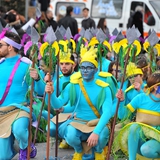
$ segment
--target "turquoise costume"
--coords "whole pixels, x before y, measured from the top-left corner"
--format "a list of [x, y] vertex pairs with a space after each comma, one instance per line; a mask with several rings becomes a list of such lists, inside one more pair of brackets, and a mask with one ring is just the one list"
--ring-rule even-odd
[[119, 138], [121, 141], [122, 137], [123, 137], [123, 142], [127, 141], [124, 137], [125, 132], [129, 133], [128, 138], [128, 147], [127, 146], [126, 148], [127, 144], [120, 144], [122, 147], [122, 151], [127, 154], [127, 148], [128, 148], [129, 160], [134, 160], [136, 159], [136, 155], [137, 153], [145, 157], [153, 159], [158, 158], [160, 158], [160, 130], [160, 122], [159, 124], [160, 116], [160, 102], [159, 104], [160, 99], [156, 97], [152, 94], [147, 95], [144, 93], [138, 95], [126, 106], [128, 107], [124, 107], [124, 115], [130, 114], [128, 113], [131, 112], [137, 111], [136, 119], [136, 123], [130, 123], [123, 128], [122, 129], [119, 134], [119, 135], [123, 136]]
[[[104, 57], [102, 57], [102, 71], [107, 72], [108, 72], [109, 66], [111, 62], [111, 61], [107, 59]], [[100, 63], [98, 63], [98, 71], [100, 71]]]
[[[28, 85], [26, 82], [25, 76], [28, 70], [30, 64], [27, 64], [29, 63], [23, 61], [23, 57], [15, 73], [9, 92], [3, 103], [0, 106], [1, 107], [7, 107], [12, 106], [12, 105], [16, 107], [24, 110], [28, 112], [30, 112], [28, 108], [22, 105], [22, 104], [27, 102], [25, 97], [28, 90]], [[26, 117], [21, 117], [13, 122], [12, 125], [12, 132], [10, 136], [6, 138], [0, 138], [0, 159], [3, 160], [8, 160], [13, 158], [13, 157], [16, 153], [13, 147], [15, 137], [19, 144], [20, 149], [25, 149], [28, 145], [28, 136], [29, 132], [28, 131], [29, 119]], [[0, 63], [0, 71], [1, 75], [0, 82], [0, 97], [2, 97], [5, 91], [7, 84], [9, 78], [13, 69], [13, 68], [20, 57], [21, 56], [17, 55], [15, 56], [10, 58], [2, 59]], [[10, 126], [7, 127], [10, 128]]]
[[[61, 94], [61, 93], [64, 89], [70, 82], [70, 76], [72, 75], [68, 76], [60, 75], [59, 82], [59, 94]], [[50, 135], [51, 137], [55, 137], [56, 135], [56, 124], [51, 121], [50, 122]], [[57, 88], [56, 85], [57, 87], [57, 79], [54, 83], [54, 90], [55, 90], [53, 94], [55, 94], [56, 97], [56, 92]], [[48, 126], [46, 126], [46, 131], [48, 128]], [[57, 124], [60, 126], [62, 123]], [[43, 114], [44, 116], [44, 113]]]
[[[93, 132], [101, 137], [98, 144], [95, 148], [97, 152], [101, 153], [103, 148], [104, 148], [108, 141], [109, 133], [109, 131], [106, 125], [109, 121], [109, 120], [112, 116], [112, 110], [111, 112], [112, 102], [112, 97], [110, 89], [106, 85], [106, 87], [101, 86], [100, 83], [104, 83], [105, 82], [98, 80], [101, 82], [97, 84], [97, 83], [96, 79], [92, 80], [94, 81], [88, 82], [83, 81], [83, 84], [91, 101], [93, 104], [98, 110], [101, 115], [100, 121], [99, 122], [93, 131]], [[74, 111], [76, 104], [77, 106], [75, 112], [77, 118], [82, 120], [89, 121], [97, 118], [95, 114], [91, 109], [89, 105], [86, 101], [83, 94], [80, 94], [80, 88], [79, 84], [70, 83], [67, 86], [63, 91], [61, 95], [57, 98], [54, 93], [51, 96], [51, 104], [55, 109], [59, 109], [69, 101], [69, 105], [65, 106], [64, 107], [64, 113], [69, 113]], [[83, 140], [87, 140], [88, 136], [92, 133], [90, 131], [90, 133], [86, 135], [87, 134], [78, 133], [80, 134], [82, 138], [80, 141], [79, 137], [74, 137], [74, 132], [80, 132], [69, 124], [68, 126], [65, 130], [65, 134], [63, 135], [59, 132], [60, 135], [65, 137], [65, 139], [69, 145], [70, 144], [74, 148], [76, 152], [81, 152], [82, 150], [81, 141]], [[72, 105], [70, 94], [71, 88], [76, 91], [75, 92], [75, 96], [76, 94], [75, 100]], [[98, 98], [100, 101], [100, 93], [103, 88], [105, 92], [105, 98], [103, 102], [98, 102]], [[70, 128], [75, 131], [71, 132], [70, 133]], [[102, 107], [98, 106], [99, 103], [101, 103]], [[78, 99], [79, 99], [79, 103], [77, 104]], [[104, 134], [105, 132], [105, 138], [104, 136], [103, 132]], [[75, 121], [74, 118], [73, 121]]]
[[[35, 81], [35, 91], [38, 95], [43, 96], [45, 87], [45, 83], [46, 84], [43, 80], [46, 74], [45, 74], [41, 69], [39, 73], [41, 78], [39, 81]], [[52, 76], [52, 81], [55, 82], [56, 78], [56, 74], [55, 72]]]

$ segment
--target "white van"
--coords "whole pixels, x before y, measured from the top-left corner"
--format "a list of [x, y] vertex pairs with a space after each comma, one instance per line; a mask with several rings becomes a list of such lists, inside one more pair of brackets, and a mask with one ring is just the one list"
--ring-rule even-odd
[[157, 33], [160, 38], [160, 0], [51, 0], [50, 7], [50, 8], [53, 12], [55, 20], [58, 14], [65, 15], [65, 11], [67, 6], [71, 5], [74, 9], [74, 13], [73, 17], [77, 18], [79, 29], [81, 28], [81, 22], [83, 18], [82, 13], [83, 8], [85, 7], [89, 8], [90, 12], [90, 17], [94, 19], [97, 25], [98, 22], [100, 18], [104, 18], [104, 16], [107, 20], [107, 25], [109, 29], [110, 33], [116, 28], [124, 32], [126, 31], [127, 27], [128, 20], [132, 12], [134, 12], [136, 7], [139, 6], [143, 7], [143, 19], [144, 35], [146, 36], [147, 32], [148, 34], [149, 29], [154, 29]]

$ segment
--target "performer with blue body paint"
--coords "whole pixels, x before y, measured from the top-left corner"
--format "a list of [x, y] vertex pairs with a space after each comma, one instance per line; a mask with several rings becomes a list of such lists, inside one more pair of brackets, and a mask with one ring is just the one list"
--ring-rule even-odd
[[[143, 93], [136, 96], [124, 109], [125, 114], [124, 115], [126, 119], [132, 112], [137, 111], [136, 116], [136, 122], [132, 123], [130, 123], [122, 128], [115, 142], [117, 145], [116, 141], [117, 139], [120, 141], [117, 141], [121, 147], [122, 151], [126, 154], [128, 149], [129, 159], [130, 160], [134, 160], [136, 159], [136, 155], [139, 154], [142, 156], [152, 159], [160, 158], [160, 72], [154, 72], [149, 78], [148, 76], [147, 84], [148, 90], [147, 88], [147, 93]], [[122, 92], [120, 90], [117, 95], [117, 97], [122, 98], [123, 98]], [[126, 143], [124, 142], [128, 142], [128, 146]], [[140, 159], [143, 157], [139, 158]]]
[[[53, 92], [54, 91], [52, 83], [47, 83], [46, 87], [45, 89], [47, 93], [51, 93], [51, 105], [55, 107], [55, 109], [59, 109], [63, 106], [63, 113], [74, 112], [72, 113], [76, 115], [72, 118], [66, 123], [62, 124], [59, 130], [59, 134], [64, 137], [68, 144], [74, 148], [75, 152], [74, 157], [73, 155], [73, 160], [82, 160], [83, 151], [82, 142], [87, 141], [88, 147], [93, 147], [95, 155], [95, 160], [105, 160], [104, 155], [102, 152], [108, 141], [109, 135], [109, 129], [107, 125], [109, 121], [112, 116], [112, 109], [111, 111], [112, 103], [112, 98], [111, 91], [107, 83], [104, 82], [95, 78], [94, 76], [97, 71], [98, 63], [96, 59], [96, 55], [97, 49], [93, 49], [91, 46], [91, 49], [83, 55], [81, 60], [80, 67], [80, 73], [72, 75], [71, 79], [71, 83], [67, 85], [67, 86], [63, 91], [61, 95], [57, 98]], [[69, 101], [66, 107], [63, 105]], [[47, 102], [47, 96], [46, 99]]]
[[[21, 47], [20, 43], [20, 39], [18, 35], [12, 32], [6, 31], [2, 31], [1, 35], [0, 46], [0, 71], [1, 75], [0, 82], [0, 126], [0, 160], [10, 160], [15, 156], [16, 152], [13, 146], [15, 138], [18, 142], [20, 150], [19, 153], [19, 160], [27, 160], [27, 155], [28, 139], [29, 133], [28, 129], [29, 123], [29, 109], [23, 105], [27, 102], [26, 98], [26, 94], [28, 90], [28, 85], [25, 78], [29, 67], [32, 62], [28, 59], [20, 56], [18, 53]], [[32, 151], [30, 155], [31, 157], [35, 157], [36, 148], [32, 145]]]

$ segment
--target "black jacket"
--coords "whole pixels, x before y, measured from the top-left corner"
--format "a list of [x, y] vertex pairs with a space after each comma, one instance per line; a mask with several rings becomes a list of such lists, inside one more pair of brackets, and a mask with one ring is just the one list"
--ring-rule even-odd
[[85, 30], [93, 27], [94, 29], [95, 27], [95, 21], [93, 19], [89, 18], [82, 20], [82, 26]]
[[78, 25], [76, 19], [72, 18], [70, 15], [66, 15], [66, 16], [58, 21], [58, 26], [64, 25], [62, 26], [66, 29], [69, 27], [71, 31], [72, 35], [73, 36], [78, 33]]
[[49, 26], [52, 26], [53, 30], [56, 31], [58, 25], [56, 21], [52, 19], [48, 19], [47, 17], [49, 24]]

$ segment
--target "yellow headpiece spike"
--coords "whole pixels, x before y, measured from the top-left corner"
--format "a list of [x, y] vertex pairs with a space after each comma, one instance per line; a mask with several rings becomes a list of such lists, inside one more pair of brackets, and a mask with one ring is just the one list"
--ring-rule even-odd
[[74, 62], [75, 61], [71, 60], [71, 52], [69, 48], [67, 53], [62, 51], [63, 50], [60, 50], [60, 54], [59, 59], [60, 57], [60, 63], [68, 63], [66, 62], [74, 64]]
[[100, 43], [99, 42], [96, 38], [97, 37], [93, 37], [90, 41], [90, 44], [89, 42], [88, 47], [93, 46]]
[[74, 62], [75, 61], [71, 60], [71, 49], [68, 49], [67, 43], [69, 42], [67, 41], [61, 40], [60, 39], [59, 44], [63, 46], [63, 50], [60, 46], [60, 56], [59, 54], [60, 59], [60, 63], [68, 63], [66, 62], [74, 64]]
[[134, 63], [130, 62], [129, 63], [127, 66], [126, 70], [126, 74], [127, 78], [132, 76], [138, 74], [142, 75], [143, 73], [141, 69], [139, 68], [137, 68], [137, 67]]
[[80, 48], [80, 57], [82, 58], [87, 51], [88, 51], [88, 47], [86, 45], [85, 47], [83, 43]]
[[93, 46], [89, 49], [90, 50], [86, 52], [81, 58], [82, 58], [80, 64], [83, 62], [89, 62], [95, 65], [96, 69], [98, 67], [98, 63], [96, 59], [97, 57], [96, 52], [97, 54], [98, 49], [93, 47]]
[[46, 42], [42, 44], [40, 48], [40, 54], [43, 58], [45, 50], [48, 46], [49, 44], [50, 43]]

